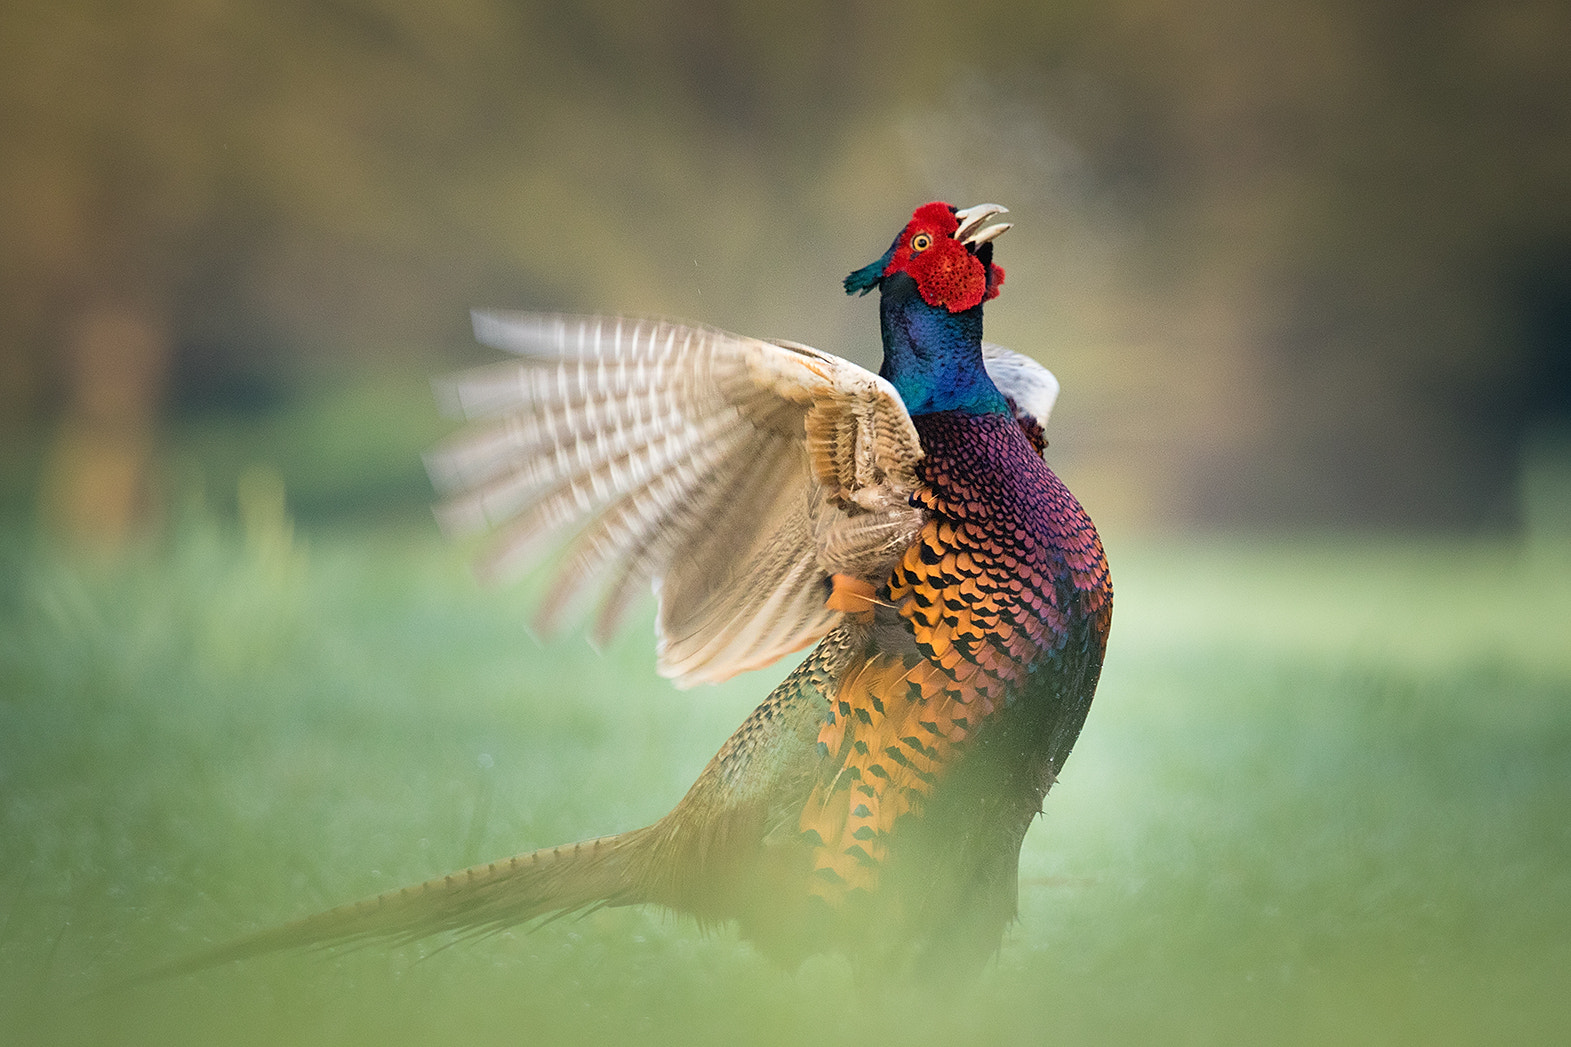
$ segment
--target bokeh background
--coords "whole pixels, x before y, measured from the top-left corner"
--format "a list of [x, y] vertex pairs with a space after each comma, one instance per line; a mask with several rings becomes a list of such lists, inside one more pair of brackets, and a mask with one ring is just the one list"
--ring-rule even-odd
[[[913, 200], [1003, 201], [1019, 220], [1008, 246], [1010, 293], [990, 314], [993, 336], [1048, 361], [1066, 382], [1061, 441], [1098, 505], [1140, 526], [1244, 525], [1509, 529], [1522, 522], [1522, 462], [1564, 442], [1571, 410], [1571, 18], [1557, 2], [1406, 4], [1080, 3], [885, 4], [377, 2], [242, 4], [203, 0], [86, 3], [9, 3], [0, 23], [0, 314], [7, 468], [66, 525], [108, 530], [156, 513], [179, 485], [170, 468], [194, 430], [229, 421], [256, 427], [330, 391], [438, 369], [470, 355], [465, 312], [471, 304], [651, 312], [795, 338], [867, 359], [875, 354], [865, 310], [837, 298], [837, 277], [876, 255]], [[369, 477], [292, 477], [304, 512], [371, 499]]]
[[470, 305], [650, 313], [800, 340], [873, 364], [875, 307], [840, 294], [839, 278], [877, 256], [916, 203], [1000, 201], [1017, 224], [998, 249], [1009, 283], [988, 312], [989, 337], [1042, 360], [1064, 383], [1049, 454], [1108, 536], [1121, 598], [1107, 677], [1080, 751], [1027, 847], [1023, 927], [967, 1005], [913, 1034], [955, 1043], [984, 1021], [1031, 1039], [1042, 1019], [1075, 1040], [1530, 1042], [1568, 1019], [1558, 997], [1571, 934], [1571, 186], [1571, 8], [1554, 0], [1425, 3], [823, 2], [11, 0], [0, 11], [0, 994], [21, 1042], [353, 1042], [542, 1034], [726, 1042], [824, 1034], [811, 1009], [849, 1036], [874, 1029], [833, 966], [781, 976], [736, 943], [649, 915], [609, 914], [415, 962], [378, 955], [263, 965], [92, 1007], [61, 1003], [152, 958], [477, 859], [634, 825], [662, 813], [771, 679], [680, 697], [653, 677], [646, 629], [605, 653], [526, 635], [530, 587], [485, 591], [434, 533], [420, 452], [449, 428], [430, 402], [430, 377], [488, 357], [467, 331]]

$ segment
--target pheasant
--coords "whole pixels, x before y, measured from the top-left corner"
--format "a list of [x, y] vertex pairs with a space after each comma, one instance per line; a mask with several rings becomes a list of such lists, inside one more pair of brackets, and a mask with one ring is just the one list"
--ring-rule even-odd
[[658, 670], [681, 685], [720, 680], [816, 643], [805, 658], [739, 727], [668, 816], [645, 828], [511, 857], [264, 931], [181, 965], [188, 968], [299, 945], [489, 932], [544, 916], [609, 905], [658, 904], [711, 924], [734, 920], [762, 951], [790, 964], [815, 951], [837, 950], [864, 966], [896, 970], [979, 968], [1016, 914], [1020, 843], [1079, 735], [1099, 677], [1111, 620], [1112, 588], [1101, 540], [1078, 501], [1043, 461], [1043, 427], [1059, 388], [1052, 374], [1025, 357], [982, 341], [983, 303], [998, 294], [1005, 274], [992, 260], [1002, 206], [959, 209], [937, 201], [918, 208], [884, 255], [844, 279], [847, 294], [879, 292], [884, 359], [878, 375], [812, 347], [660, 321], [476, 312], [477, 340], [520, 357], [458, 376], [442, 392], [473, 424], [429, 457], [448, 530], [500, 530], [485, 567], [503, 572], [566, 540], [568, 556], [540, 608], [547, 625], [600, 594], [593, 629], [608, 635], [634, 595], [652, 582], [657, 598]]

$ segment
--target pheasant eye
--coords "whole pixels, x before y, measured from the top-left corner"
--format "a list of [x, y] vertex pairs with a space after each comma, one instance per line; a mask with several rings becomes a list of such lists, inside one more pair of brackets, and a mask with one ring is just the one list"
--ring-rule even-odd
[[912, 250], [918, 252], [925, 250], [931, 246], [932, 240], [931, 235], [925, 232], [920, 232], [912, 237], [910, 244]]

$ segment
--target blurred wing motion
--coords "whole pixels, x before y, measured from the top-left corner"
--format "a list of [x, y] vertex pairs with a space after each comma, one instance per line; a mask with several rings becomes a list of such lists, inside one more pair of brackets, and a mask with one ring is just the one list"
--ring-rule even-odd
[[843, 613], [825, 605], [836, 573], [878, 585], [922, 524], [923, 514], [909, 505], [921, 446], [895, 389], [870, 371], [809, 347], [652, 320], [476, 312], [473, 320], [478, 341], [524, 358], [459, 374], [441, 392], [473, 424], [435, 452], [427, 464], [447, 501], [438, 512], [446, 528], [463, 534], [495, 528], [501, 535], [484, 567], [491, 573], [522, 568], [545, 548], [570, 536], [569, 555], [540, 611], [547, 628], [577, 599], [601, 592], [596, 635], [607, 636], [637, 592], [652, 581], [658, 600], [659, 671], [682, 684], [716, 681], [764, 665], [825, 635]]

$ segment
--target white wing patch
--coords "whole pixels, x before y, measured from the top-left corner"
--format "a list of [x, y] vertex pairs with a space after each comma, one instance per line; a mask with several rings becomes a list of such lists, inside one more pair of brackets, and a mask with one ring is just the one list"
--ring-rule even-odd
[[1033, 359], [998, 345], [984, 342], [982, 345], [984, 364], [995, 385], [1007, 396], [1015, 402], [1017, 415], [1024, 414], [1034, 418], [1037, 423], [1045, 427], [1058, 396], [1060, 385], [1055, 375]]

